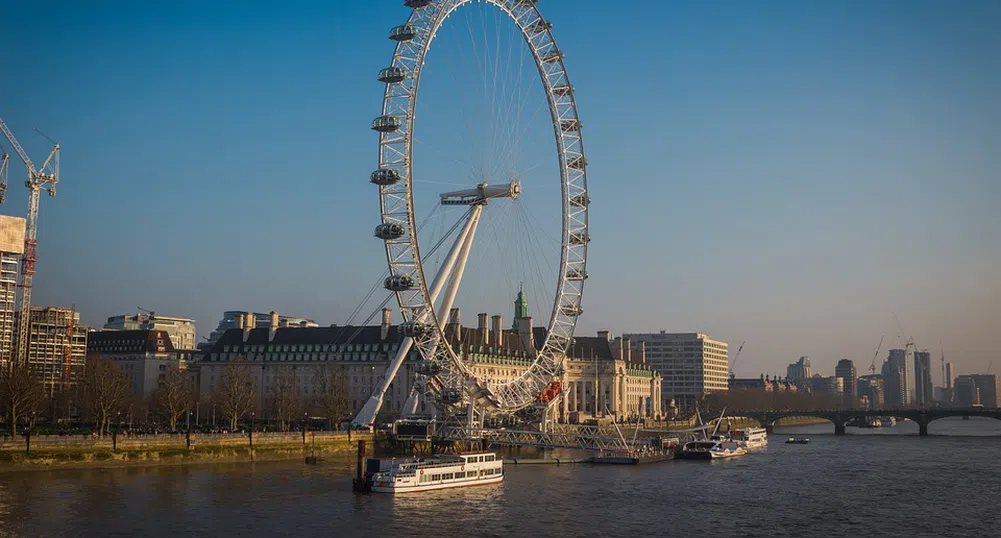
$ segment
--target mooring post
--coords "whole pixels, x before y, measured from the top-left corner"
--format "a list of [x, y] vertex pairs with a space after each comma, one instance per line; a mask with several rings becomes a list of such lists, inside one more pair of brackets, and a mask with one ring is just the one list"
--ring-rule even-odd
[[366, 444], [364, 440], [359, 440], [357, 447], [356, 476], [354, 480], [354, 490], [357, 492], [365, 491], [366, 487], [364, 473], [364, 466], [363, 468], [366, 452]]

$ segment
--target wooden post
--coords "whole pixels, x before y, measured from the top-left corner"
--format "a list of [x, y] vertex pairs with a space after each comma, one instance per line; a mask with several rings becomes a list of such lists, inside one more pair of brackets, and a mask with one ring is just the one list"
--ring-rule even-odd
[[364, 474], [364, 463], [366, 452], [366, 442], [363, 440], [358, 440], [356, 476], [354, 480], [354, 491], [358, 492], [362, 492], [367, 490], [366, 480]]

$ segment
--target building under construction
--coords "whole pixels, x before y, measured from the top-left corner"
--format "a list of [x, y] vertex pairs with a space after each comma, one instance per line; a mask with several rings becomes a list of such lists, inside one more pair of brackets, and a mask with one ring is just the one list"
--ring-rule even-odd
[[0, 215], [0, 367], [6, 367], [14, 356], [15, 304], [16, 300], [18, 265], [24, 250], [25, 226], [25, 218]]
[[88, 328], [79, 323], [80, 315], [76, 310], [58, 307], [32, 307], [29, 326], [28, 363], [36, 373], [43, 384], [46, 394], [52, 395], [75, 387], [82, 375], [86, 360]]

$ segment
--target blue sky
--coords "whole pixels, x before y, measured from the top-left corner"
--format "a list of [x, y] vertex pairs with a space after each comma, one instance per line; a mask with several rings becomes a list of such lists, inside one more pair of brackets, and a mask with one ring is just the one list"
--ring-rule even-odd
[[[811, 355], [816, 369], [831, 373], [837, 358], [850, 357], [865, 371], [881, 335], [897, 345], [895, 314], [920, 348], [944, 349], [959, 373], [1001, 368], [1001, 347], [996, 338], [1001, 317], [1001, 119], [1001, 5], [995, 2], [882, 1], [630, 2], [627, 8], [585, 0], [540, 2], [566, 55], [584, 124], [592, 196], [590, 273], [580, 331], [702, 331], [736, 346], [746, 340], [737, 374], [779, 373], [800, 355]], [[205, 336], [226, 309], [272, 310], [341, 324], [384, 269], [384, 256], [370, 233], [378, 217], [377, 200], [366, 176], [376, 164], [376, 138], [367, 127], [382, 105], [375, 73], [391, 60], [387, 29], [406, 20], [402, 0], [365, 2], [205, 3], [181, 2], [24, 2], [6, 7], [0, 21], [0, 113], [34, 157], [44, 158], [47, 142], [31, 131], [36, 126], [64, 144], [59, 196], [42, 200], [36, 304], [76, 304], [91, 325], [141, 306], [166, 314], [194, 317]], [[448, 105], [453, 89], [474, 106], [477, 96], [438, 64], [431, 52], [426, 113], [420, 124], [445, 147], [462, 134], [446, 134], [468, 116]], [[23, 167], [14, 166], [5, 214], [24, 215]], [[449, 158], [426, 149], [418, 166], [430, 176], [448, 170]], [[511, 314], [506, 280], [483, 308]], [[551, 139], [522, 141], [527, 153]]]

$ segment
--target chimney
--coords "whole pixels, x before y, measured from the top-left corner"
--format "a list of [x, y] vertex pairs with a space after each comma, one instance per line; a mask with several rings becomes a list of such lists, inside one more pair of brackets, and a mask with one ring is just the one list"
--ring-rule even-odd
[[502, 315], [494, 315], [491, 319], [491, 331], [493, 334], [494, 345], [499, 348], [503, 347], [504, 343], [503, 341], [502, 322]]
[[478, 316], [478, 324], [477, 329], [480, 345], [486, 346], [490, 346], [490, 332], [488, 328], [488, 313], [480, 313]]
[[391, 314], [392, 314], [390, 308], [383, 308], [382, 312], [381, 335], [380, 337], [382, 341], [386, 340], [388, 336], [392, 319]]
[[526, 351], [529, 355], [534, 356], [534, 336], [532, 328], [532, 324], [533, 320], [531, 316], [517, 319], [519, 336]]
[[245, 342], [248, 340], [250, 333], [256, 326], [256, 319], [254, 313], [247, 313], [244, 318], [243, 337], [243, 341]]
[[624, 360], [625, 356], [623, 348], [623, 339], [620, 337], [615, 337], [613, 344], [613, 354], [616, 360]]
[[450, 331], [456, 341], [461, 343], [461, 311], [459, 307], [453, 307], [450, 311], [446, 329]]
[[269, 342], [273, 341], [279, 325], [279, 314], [275, 311], [270, 311], [269, 336]]
[[642, 340], [638, 342], [636, 351], [637, 355], [636, 359], [638, 363], [643, 364], [647, 364], [646, 351], [646, 342]]
[[236, 328], [240, 329], [241, 331], [244, 329], [245, 323], [245, 318], [244, 314], [239, 314], [236, 319]]
[[610, 334], [608, 330], [602, 330], [597, 332], [597, 336], [600, 338], [604, 338], [606, 341], [610, 339], [609, 338]]
[[623, 346], [624, 360], [627, 364], [632, 362], [632, 358], [631, 339], [627, 337], [622, 337]]

